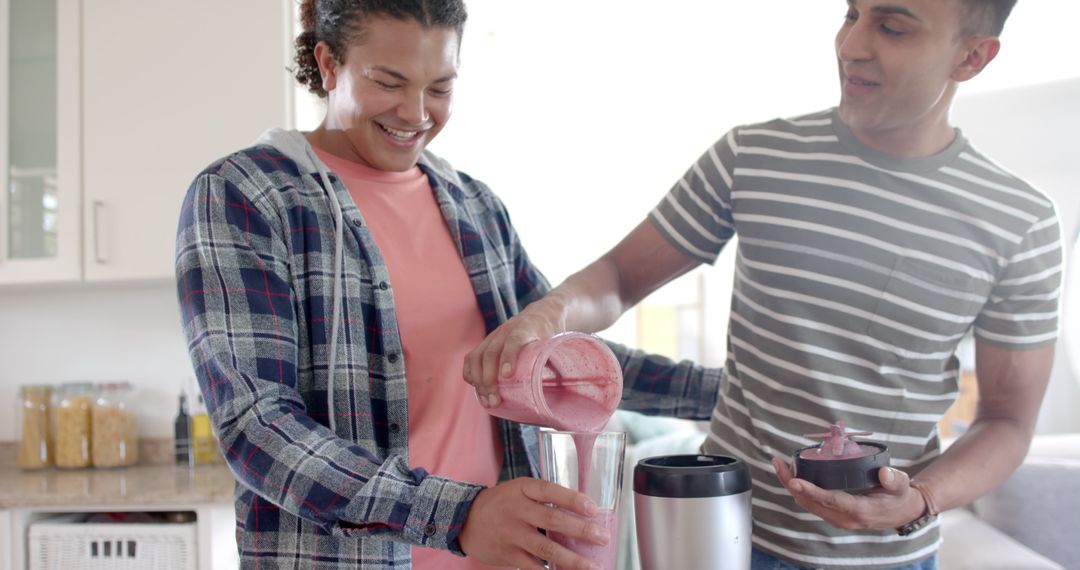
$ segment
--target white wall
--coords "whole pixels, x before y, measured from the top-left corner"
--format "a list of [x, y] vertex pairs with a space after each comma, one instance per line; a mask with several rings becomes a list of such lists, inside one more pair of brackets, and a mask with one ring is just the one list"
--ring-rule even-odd
[[[826, 108], [837, 99], [831, 39], [845, 12], [844, 1], [718, 2], [714, 0], [671, 0], [661, 4], [606, 0], [550, 0], [539, 4], [507, 0], [468, 0], [470, 12], [454, 119], [432, 148], [488, 183], [505, 199], [517, 227], [536, 262], [555, 283], [603, 252], [639, 221], [696, 156], [732, 125]], [[129, 379], [141, 388], [143, 434], [156, 437], [168, 436], [180, 383], [191, 374], [179, 328], [172, 285], [154, 284], [109, 289], [78, 287], [30, 292], [0, 291], [0, 401], [12, 401], [18, 383]], [[964, 88], [969, 93], [1080, 76], [1080, 60], [1063, 55], [1074, 51], [1068, 40], [1080, 9], [1073, 0], [1021, 2], [1006, 30], [1004, 50], [987, 74]], [[706, 276], [718, 292], [710, 302], [708, 363], [722, 362], [728, 274], [722, 263]], [[0, 410], [0, 441], [14, 437], [14, 422]], [[633, 327], [624, 323], [612, 335], [623, 340], [633, 339]], [[302, 127], [311, 114], [298, 114]]]
[[0, 402], [10, 402], [8, 410], [0, 409], [0, 441], [15, 438], [15, 398], [18, 385], [37, 383], [56, 384], [67, 381], [131, 381], [137, 389], [137, 407], [141, 435], [145, 437], [171, 437], [179, 390], [194, 377], [182, 337], [175, 287], [170, 283], [117, 286], [71, 286], [41, 291], [5, 291], [0, 294]]
[[[713, 0], [671, 0], [660, 4], [622, 0], [550, 0], [539, 4], [500, 0], [467, 0], [471, 15], [464, 40], [454, 119], [431, 147], [489, 184], [504, 198], [534, 259], [557, 282], [607, 249], [639, 221], [700, 153], [733, 125], [818, 110], [835, 104], [839, 92], [832, 40], [846, 13], [845, 1], [776, 0], [769, 2], [720, 2]], [[1080, 18], [1080, 6], [1073, 0], [1022, 1], [1008, 23], [1002, 53], [985, 75], [963, 87], [967, 93], [1080, 76], [1080, 61], [1062, 55], [1071, 52], [1072, 21]]]
[[[978, 146], [1003, 166], [1021, 176], [1055, 199], [1062, 222], [1062, 231], [1066, 247], [1066, 259], [1077, 259], [1076, 240], [1080, 226], [1080, 114], [1080, 78], [983, 92], [957, 98], [952, 118]], [[1066, 294], [1063, 300], [1062, 337], [1057, 350], [1054, 368], [1037, 427], [1040, 433], [1080, 432], [1080, 382], [1076, 373], [1080, 360], [1080, 275], [1074, 263], [1068, 263], [1073, 278], [1066, 280]]]

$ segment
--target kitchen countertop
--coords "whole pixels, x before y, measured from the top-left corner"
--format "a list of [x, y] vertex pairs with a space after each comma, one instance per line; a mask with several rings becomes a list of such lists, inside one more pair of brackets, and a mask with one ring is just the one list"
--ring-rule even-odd
[[73, 510], [83, 510], [87, 507], [111, 507], [121, 511], [126, 506], [162, 506], [177, 507], [215, 503], [233, 503], [234, 478], [225, 465], [213, 465], [190, 468], [185, 466], [141, 464], [129, 467], [105, 469], [97, 468], [66, 470], [53, 468], [42, 470], [23, 470], [11, 465], [0, 465], [0, 509], [45, 508], [53, 509], [69, 507]]
[[15, 466], [15, 442], [0, 440], [0, 509], [35, 509], [56, 510], [66, 508], [81, 511], [94, 508], [124, 510], [129, 506], [137, 508], [159, 506], [171, 509], [211, 504], [231, 504], [233, 500], [234, 480], [231, 473], [220, 458], [218, 464], [192, 467], [173, 464], [173, 447], [170, 439], [139, 439], [140, 464], [128, 467], [104, 468], [23, 470]]

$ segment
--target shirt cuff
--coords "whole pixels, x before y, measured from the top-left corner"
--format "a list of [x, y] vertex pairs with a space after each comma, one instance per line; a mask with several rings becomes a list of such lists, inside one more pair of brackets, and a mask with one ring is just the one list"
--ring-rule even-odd
[[476, 496], [485, 487], [478, 485], [456, 481], [436, 476], [428, 476], [421, 483], [413, 499], [409, 515], [405, 523], [404, 536], [408, 541], [421, 546], [450, 551], [459, 555], [464, 555], [460, 543], [460, 535], [469, 511]]

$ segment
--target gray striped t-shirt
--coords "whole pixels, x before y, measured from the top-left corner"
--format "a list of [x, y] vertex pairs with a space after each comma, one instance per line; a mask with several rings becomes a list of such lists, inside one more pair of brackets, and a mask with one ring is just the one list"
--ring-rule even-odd
[[958, 395], [957, 344], [971, 328], [979, 341], [1010, 348], [1032, 348], [1056, 341], [1062, 253], [1059, 224], [1052, 201], [975, 150], [961, 134], [942, 153], [922, 159], [896, 159], [861, 144], [831, 110], [797, 118], [735, 128], [708, 150], [651, 213], [649, 218], [676, 247], [701, 262], [713, 263], [726, 242], [738, 235], [724, 383], [704, 451], [739, 457], [749, 463], [753, 476], [754, 546], [803, 566], [827, 568], [887, 568], [912, 563], [933, 554], [940, 540], [936, 523], [904, 538], [891, 531], [849, 531], [836, 529], [798, 507], [782, 487], [769, 462], [774, 455], [790, 458], [795, 449], [816, 443], [802, 434], [823, 431], [829, 423], [844, 419], [849, 429], [875, 432], [869, 438], [888, 444], [894, 466], [915, 474], [940, 453], [936, 423]]

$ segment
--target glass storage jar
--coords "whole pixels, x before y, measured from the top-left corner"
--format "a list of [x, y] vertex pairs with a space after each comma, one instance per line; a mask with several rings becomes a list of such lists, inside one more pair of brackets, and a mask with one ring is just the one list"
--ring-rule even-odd
[[134, 465], [138, 458], [138, 433], [135, 412], [132, 403], [133, 388], [129, 382], [116, 382], [99, 384], [97, 397], [92, 407], [92, 462], [95, 467], [113, 467]]
[[19, 387], [16, 424], [19, 428], [19, 445], [17, 459], [17, 466], [24, 469], [39, 469], [53, 466], [53, 447], [49, 424], [49, 417], [51, 405], [52, 387], [45, 385], [24, 385]]
[[77, 468], [88, 467], [91, 463], [91, 407], [94, 397], [93, 385], [89, 383], [64, 383], [55, 391], [53, 401], [53, 430], [55, 457], [55, 465], [60, 468]]

